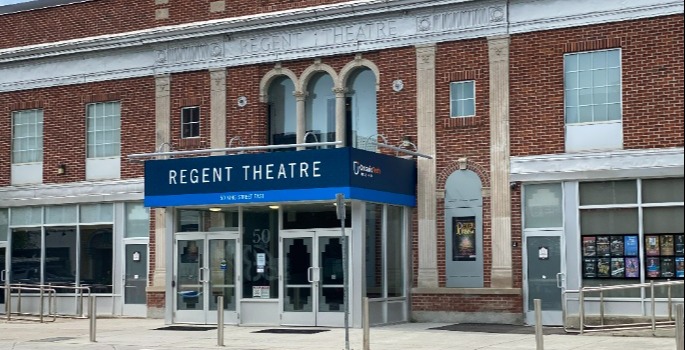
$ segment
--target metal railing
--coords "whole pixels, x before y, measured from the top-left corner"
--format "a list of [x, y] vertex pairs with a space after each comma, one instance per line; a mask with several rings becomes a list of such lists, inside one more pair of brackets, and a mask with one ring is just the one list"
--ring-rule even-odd
[[[657, 282], [651, 281], [648, 283], [642, 283], [622, 285], [601, 286], [593, 287], [584, 287], [578, 290], [564, 290], [562, 293], [562, 318], [564, 321], [564, 328], [566, 332], [576, 332], [582, 334], [585, 332], [602, 331], [609, 329], [614, 330], [645, 329], [651, 329], [653, 333], [659, 328], [666, 327], [675, 327], [675, 322], [673, 315], [673, 307], [672, 286], [685, 286], [685, 281], [669, 281]], [[642, 289], [649, 288], [650, 294], [649, 298], [650, 308], [649, 315], [642, 315], [650, 317], [650, 322], [640, 322], [616, 324], [605, 324], [605, 292], [610, 291], [636, 289]], [[667, 306], [668, 312], [666, 320], [657, 320], [656, 309], [657, 299], [655, 295], [655, 287], [667, 287]], [[567, 321], [568, 313], [568, 303], [571, 299], [567, 298], [571, 294], [577, 294], [579, 324], [577, 329], [570, 328]], [[585, 302], [599, 302], [599, 314], [594, 316], [599, 316], [599, 325], [590, 325], [586, 323], [586, 319], [587, 315], [585, 307]], [[587, 300], [588, 295], [595, 296], [596, 299]]]
[[[83, 305], [84, 297], [90, 297], [91, 293], [90, 287], [84, 286], [76, 286], [45, 284], [30, 284], [16, 283], [5, 286], [0, 284], [0, 288], [5, 294], [5, 313], [7, 320], [11, 320], [11, 315], [24, 316], [37, 316], [42, 323], [45, 316], [53, 318], [51, 322], [59, 317], [85, 318]], [[58, 293], [59, 290], [70, 290], [76, 299], [75, 306], [75, 310], [73, 314], [61, 314], [57, 313], [57, 296], [70, 297], [72, 296]], [[28, 294], [33, 300], [36, 293], [39, 294], [38, 299], [38, 313], [22, 312], [22, 301]], [[46, 313], [45, 306], [45, 300], [46, 296], [48, 300], [48, 307]], [[15, 311], [11, 311], [14, 307]]]

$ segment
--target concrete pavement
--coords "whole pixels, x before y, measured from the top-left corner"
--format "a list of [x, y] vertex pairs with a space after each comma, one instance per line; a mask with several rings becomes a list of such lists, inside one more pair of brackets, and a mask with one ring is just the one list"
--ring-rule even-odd
[[[99, 349], [136, 350], [169, 349], [217, 349], [217, 329], [184, 331], [159, 329], [167, 326], [162, 320], [133, 318], [108, 318], [97, 320], [96, 343], [89, 342], [89, 319], [58, 319], [52, 323], [41, 323], [23, 320], [11, 321], [0, 320], [0, 349], [26, 350]], [[520, 334], [526, 332], [490, 333], [487, 326], [481, 326], [480, 331], [456, 331], [431, 329], [449, 326], [443, 323], [408, 323], [396, 325], [371, 328], [371, 350], [501, 350], [536, 349], [535, 336], [531, 327], [530, 334]], [[337, 328], [251, 327], [225, 326], [225, 349], [254, 350], [345, 350], [344, 329]], [[656, 337], [652, 336], [650, 331], [645, 331], [613, 334], [609, 333], [582, 335], [563, 334], [557, 329], [548, 329], [544, 338], [544, 349], [568, 350], [572, 349], [599, 350], [657, 349], [662, 350], [676, 349], [673, 329], [659, 329]], [[362, 350], [362, 330], [350, 328], [350, 349]], [[282, 331], [292, 329], [321, 331], [313, 334], [255, 333], [261, 331], [275, 329]], [[494, 331], [504, 332], [504, 328], [493, 327]], [[193, 327], [205, 329], [210, 327]]]

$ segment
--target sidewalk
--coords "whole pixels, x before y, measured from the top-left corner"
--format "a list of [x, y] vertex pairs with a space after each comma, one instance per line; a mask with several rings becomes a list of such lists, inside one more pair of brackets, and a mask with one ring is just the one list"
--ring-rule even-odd
[[[41, 323], [30, 321], [10, 321], [0, 320], [0, 349], [26, 350], [31, 349], [59, 350], [63, 349], [126, 350], [177, 349], [221, 349], [217, 345], [217, 331], [215, 327], [191, 326], [185, 328], [194, 330], [157, 330], [167, 326], [159, 319], [115, 318], [97, 320], [96, 344], [89, 341], [89, 319], [58, 319], [53, 323]], [[495, 325], [490, 329], [484, 325], [470, 329], [479, 331], [440, 330], [432, 328], [459, 329], [450, 324], [436, 323], [409, 323], [397, 325], [371, 328], [371, 350], [499, 350], [536, 349], [535, 336], [532, 327], [528, 331], [522, 327], [507, 332], [507, 328]], [[251, 327], [225, 326], [225, 349], [244, 350], [345, 350], [344, 329], [337, 328]], [[673, 329], [659, 329], [656, 337], [652, 336], [650, 331], [626, 333], [639, 336], [612, 336], [608, 334], [575, 335], [565, 334], [558, 329], [551, 328], [546, 330], [544, 338], [544, 349], [623, 350], [655, 349], [664, 350], [676, 349]], [[350, 349], [362, 350], [362, 329], [350, 329]], [[263, 330], [275, 330], [282, 332], [294, 329], [301, 331], [313, 330], [318, 332], [309, 334], [258, 333]], [[500, 333], [488, 333], [492, 330]]]

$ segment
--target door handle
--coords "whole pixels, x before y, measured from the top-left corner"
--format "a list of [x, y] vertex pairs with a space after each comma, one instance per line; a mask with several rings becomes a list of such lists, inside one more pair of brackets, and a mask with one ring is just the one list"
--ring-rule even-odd
[[1, 270], [0, 273], [0, 282], [4, 282], [5, 280], [5, 278], [6, 270]]
[[309, 267], [307, 270], [307, 278], [309, 283], [313, 283], [314, 282], [312, 273], [314, 268], [313, 267]]
[[314, 279], [313, 277], [314, 282], [320, 282], [320, 268], [318, 267], [314, 268], [313, 267], [314, 275]]
[[561, 289], [562, 287], [563, 289], [563, 278], [564, 274], [560, 272], [561, 273], [557, 273], [556, 276], [557, 287]]
[[204, 267], [200, 267], [202, 268], [199, 268], [199, 282], [204, 283], [208, 282], [205, 275], [205, 271], [206, 269], [208, 274], [208, 268]]

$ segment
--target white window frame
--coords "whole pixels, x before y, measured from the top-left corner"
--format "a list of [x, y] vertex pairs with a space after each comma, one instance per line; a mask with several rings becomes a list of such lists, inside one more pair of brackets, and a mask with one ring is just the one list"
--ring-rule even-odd
[[[181, 126], [180, 131], [181, 135], [180, 135], [182, 139], [191, 139], [200, 137], [201, 117], [201, 110], [199, 106], [189, 106], [181, 108]], [[195, 122], [191, 121], [185, 122], [184, 115], [185, 111], [189, 111], [192, 110], [197, 110], [197, 121]], [[193, 136], [188, 136], [184, 135], [185, 126], [187, 125], [191, 127], [190, 130], [192, 130], [192, 125], [197, 123], [197, 135]]]
[[[109, 158], [120, 157], [121, 153], [121, 101], [106, 101], [102, 102], [90, 103], [86, 105], [86, 156], [88, 159]], [[104, 115], [97, 115], [97, 107], [101, 106], [105, 106], [108, 104], [116, 104], [118, 107], [118, 114]], [[116, 142], [103, 142], [98, 139], [98, 134], [102, 134], [105, 132], [111, 132], [113, 131], [118, 131], [118, 136]], [[112, 118], [116, 116], [117, 120], [115, 127], [107, 129], [99, 129], [98, 121], [105, 122], [105, 118]], [[107, 145], [116, 145], [117, 149], [116, 154], [101, 154], [97, 151], [98, 147], [103, 147]], [[89, 126], [92, 121], [96, 123], [93, 130], [89, 130]], [[91, 154], [90, 146], [96, 147], [95, 154]], [[93, 115], [89, 112], [91, 109], [95, 111]]]
[[[20, 164], [43, 163], [43, 129], [44, 117], [42, 109], [30, 109], [26, 110], [12, 111], [12, 146], [12, 164]], [[35, 124], [31, 122], [18, 124], [17, 122], [17, 118], [29, 114], [34, 114], [36, 118]], [[30, 154], [28, 158], [35, 158], [35, 160], [23, 161], [17, 161], [17, 152], [36, 152], [36, 155]], [[27, 132], [32, 131], [25, 135], [17, 135], [17, 126], [27, 126]], [[19, 140], [24, 140], [28, 143], [23, 147], [18, 147]], [[37, 142], [36, 148], [30, 148], [29, 143]]]
[[[476, 84], [475, 80], [463, 80], [465, 81], [450, 82], [450, 118], [463, 118], [474, 117], [476, 114]], [[454, 89], [458, 86], [462, 86], [467, 84], [471, 84], [473, 98], [465, 98], [457, 96], [456, 100], [452, 98]], [[473, 114], [467, 115], [458, 115], [459, 112], [457, 107], [457, 111], [453, 110], [453, 105], [456, 103], [458, 106], [468, 102], [473, 104]]]
[[[622, 50], [619, 48], [576, 52], [564, 54], [563, 65], [564, 103], [564, 119], [565, 125], [593, 124], [602, 123], [614, 123], [622, 121], [623, 113], [623, 108], [622, 91], [623, 87], [622, 80]], [[611, 84], [610, 86], [608, 81], [609, 77], [608, 72], [605, 76], [605, 80], [604, 85], [594, 83], [594, 76], [592, 77], [593, 81], [588, 88], [579, 86], [580, 76], [583, 72], [607, 71], [618, 68], [618, 85]], [[583, 70], [577, 65], [574, 70], [569, 70], [568, 66], [569, 64], [568, 60], [572, 57], [577, 57], [591, 53], [593, 61], [589, 70]], [[601, 53], [614, 52], [618, 52], [618, 66], [611, 66], [605, 61], [604, 65], [600, 67], [594, 67], [594, 60], [597, 54]], [[595, 95], [594, 91], [597, 89], [607, 89], [614, 86], [618, 87], [618, 101], [609, 101], [609, 91], [605, 92], [605, 98], [604, 102], [595, 103]], [[589, 98], [592, 100], [589, 104], [580, 104], [580, 89], [590, 89], [591, 93]], [[597, 120], [595, 116], [595, 107], [603, 106], [607, 107], [605, 119]], [[618, 118], [610, 119], [608, 110], [609, 106], [618, 104]], [[584, 107], [590, 109], [591, 116], [590, 120], [585, 121], [581, 121], [581, 109]], [[577, 79], [574, 87], [569, 88], [569, 84], [568, 75], [575, 72]], [[576, 107], [576, 121], [569, 122], [569, 109]], [[569, 103], [569, 97], [575, 98], [575, 102], [572, 106]]]

